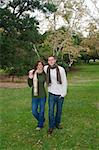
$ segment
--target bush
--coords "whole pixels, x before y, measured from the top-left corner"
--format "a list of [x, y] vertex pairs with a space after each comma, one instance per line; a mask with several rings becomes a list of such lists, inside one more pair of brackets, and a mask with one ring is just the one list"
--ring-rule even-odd
[[63, 61], [58, 61], [58, 63], [57, 61], [58, 65], [62, 66], [64, 68], [66, 72], [66, 73], [69, 71], [69, 67], [67, 63]]

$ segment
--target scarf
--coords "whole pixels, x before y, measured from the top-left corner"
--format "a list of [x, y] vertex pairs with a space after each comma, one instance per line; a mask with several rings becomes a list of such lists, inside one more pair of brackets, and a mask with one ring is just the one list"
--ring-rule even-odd
[[55, 69], [56, 67], [56, 69], [57, 82], [58, 84], [62, 84], [61, 77], [58, 65], [56, 63], [54, 66], [50, 66], [50, 64], [47, 69], [46, 81], [49, 87], [51, 84], [51, 80], [50, 69]]
[[33, 82], [34, 92], [34, 96], [38, 96], [38, 81], [37, 72], [36, 70], [33, 76]]

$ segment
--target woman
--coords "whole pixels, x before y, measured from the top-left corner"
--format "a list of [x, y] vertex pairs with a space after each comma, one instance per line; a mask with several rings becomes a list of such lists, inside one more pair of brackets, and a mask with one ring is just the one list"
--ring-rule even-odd
[[[45, 111], [46, 95], [45, 89], [44, 85], [46, 80], [46, 76], [44, 70], [43, 71], [44, 65], [42, 61], [38, 61], [36, 65], [35, 66], [34, 70], [29, 71], [28, 83], [31, 88], [32, 86], [32, 112], [33, 116], [37, 119], [38, 123], [37, 128], [36, 126], [36, 130], [40, 130], [43, 126], [45, 121], [44, 115]], [[39, 108], [39, 112], [38, 110]]]

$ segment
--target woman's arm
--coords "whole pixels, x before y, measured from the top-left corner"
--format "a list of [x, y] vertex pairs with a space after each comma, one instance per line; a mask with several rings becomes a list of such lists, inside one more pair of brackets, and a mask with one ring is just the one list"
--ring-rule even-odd
[[28, 83], [29, 87], [32, 87], [33, 85], [33, 79], [28, 78]]

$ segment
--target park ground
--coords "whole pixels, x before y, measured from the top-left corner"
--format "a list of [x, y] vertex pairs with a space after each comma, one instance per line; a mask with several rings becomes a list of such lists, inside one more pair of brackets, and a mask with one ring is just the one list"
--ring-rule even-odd
[[[91, 64], [75, 66], [75, 71], [69, 72], [67, 76], [68, 80], [68, 93], [64, 101], [62, 120], [63, 129], [59, 130], [55, 129], [52, 136], [47, 136], [48, 122], [48, 105], [46, 102], [46, 121], [44, 127], [41, 131], [36, 131], [35, 128], [37, 123], [33, 117], [31, 111], [31, 90], [26, 84], [20, 88], [12, 86], [7, 86], [0, 88], [0, 125], [1, 123], [0, 132], [0, 150], [99, 150], [99, 63], [89, 63]], [[2, 85], [7, 84], [6, 82]]]

